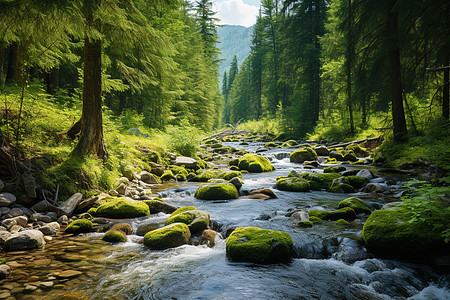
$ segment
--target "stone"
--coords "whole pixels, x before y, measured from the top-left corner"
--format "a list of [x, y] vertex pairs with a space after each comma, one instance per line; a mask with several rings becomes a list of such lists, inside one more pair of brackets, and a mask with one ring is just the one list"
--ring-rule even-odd
[[140, 226], [136, 231], [136, 235], [140, 236], [144, 236], [147, 232], [157, 229], [160, 227], [161, 223], [148, 223], [150, 224], [145, 224]]
[[310, 189], [315, 190], [327, 189], [331, 186], [334, 179], [341, 177], [342, 176], [338, 173], [318, 173], [315, 172], [311, 173], [307, 173], [301, 176], [302, 177], [306, 179], [310, 185]]
[[149, 232], [145, 234], [144, 239], [144, 245], [152, 249], [160, 250], [177, 247], [189, 243], [191, 235], [190, 231], [187, 225], [183, 223], [174, 223], [169, 225]]
[[40, 248], [45, 245], [44, 235], [38, 230], [26, 230], [14, 234], [9, 237], [4, 243], [3, 248], [6, 251], [16, 251], [23, 250]]
[[15, 207], [17, 208], [12, 208], [10, 212], [10, 214], [14, 217], [22, 216], [24, 214], [22, 209]]
[[55, 275], [59, 278], [66, 279], [77, 277], [83, 274], [82, 272], [73, 270], [67, 270]]
[[304, 147], [306, 148], [299, 149], [295, 151], [290, 154], [290, 162], [297, 163], [302, 163], [305, 161], [312, 161], [317, 159], [317, 153], [312, 149], [308, 147]]
[[2, 246], [7, 239], [11, 236], [11, 233], [7, 231], [0, 231], [0, 246]]
[[54, 209], [54, 208], [48, 201], [44, 200], [41, 201], [35, 204], [32, 208], [35, 212], [44, 212], [53, 211]]
[[201, 245], [206, 245], [211, 248], [214, 247], [215, 243], [215, 239], [217, 235], [217, 232], [213, 230], [209, 229], [206, 229], [202, 231], [202, 232], [199, 243]]
[[9, 212], [12, 210], [8, 207], [0, 207], [0, 215], [4, 215], [9, 214]]
[[57, 207], [57, 211], [59, 215], [66, 215], [70, 217], [73, 213], [82, 199], [82, 194], [80, 193], [75, 193], [68, 199]]
[[26, 227], [28, 222], [28, 218], [25, 216], [19, 216], [12, 218], [12, 219], [16, 221], [17, 225], [19, 225], [23, 227]]
[[361, 169], [356, 175], [356, 176], [363, 177], [369, 180], [375, 178], [374, 174], [369, 170], [367, 169]]
[[293, 251], [293, 242], [291, 237], [288, 233], [270, 230], [261, 229], [256, 227], [239, 227], [234, 230], [228, 238], [226, 244], [226, 254], [231, 260], [238, 261], [242, 261], [260, 263], [274, 263], [288, 260], [292, 257]]
[[182, 156], [177, 156], [173, 165], [180, 166], [184, 166], [189, 169], [197, 169], [197, 161], [194, 159], [190, 157]]
[[58, 223], [62, 225], [66, 225], [68, 224], [68, 220], [69, 220], [67, 215], [61, 215], [57, 220]]
[[150, 200], [145, 200], [144, 203], [148, 205], [151, 214], [155, 214], [161, 212], [168, 214], [170, 214], [174, 212], [177, 208], [166, 203], [161, 199], [159, 198], [155, 198]]
[[28, 173], [24, 173], [26, 174], [22, 174], [22, 181], [24, 188], [25, 191], [28, 197], [32, 198], [36, 198], [37, 197], [36, 192], [36, 183], [34, 178], [32, 174]]
[[256, 154], [250, 153], [246, 153], [239, 161], [238, 166], [240, 170], [246, 170], [251, 173], [255, 173], [268, 172], [275, 170], [275, 169], [271, 163], [264, 157]]
[[276, 188], [283, 191], [304, 192], [308, 192], [310, 189], [310, 185], [306, 179], [297, 177], [283, 177], [276, 181]]
[[183, 223], [189, 226], [191, 234], [194, 234], [200, 232], [209, 227], [210, 217], [208, 213], [204, 211], [195, 209], [195, 210], [184, 211], [177, 214], [173, 214], [166, 220], [165, 225], [169, 225], [175, 223]]
[[371, 212], [370, 208], [368, 206], [364, 201], [360, 199], [355, 197], [351, 197], [339, 202], [338, 206], [339, 210], [341, 208], [348, 207], [352, 208], [355, 212], [357, 214], [362, 213], [366, 214], [370, 214]]
[[349, 207], [345, 207], [340, 209], [333, 211], [309, 210], [308, 213], [311, 220], [312, 217], [316, 217], [324, 220], [328, 220], [335, 221], [339, 219], [343, 219], [348, 221], [352, 221], [356, 219], [356, 214], [354, 210]]
[[50, 216], [43, 214], [39, 213], [35, 213], [31, 215], [30, 220], [34, 222], [38, 221], [42, 221], [43, 222], [48, 223], [52, 222], [52, 218]]
[[329, 187], [328, 191], [334, 193], [354, 193], [356, 192], [355, 188], [351, 185], [350, 184], [348, 177], [341, 177], [334, 179], [330, 187]]
[[329, 150], [326, 146], [318, 146], [314, 148], [314, 150], [318, 156], [328, 156], [330, 151]]
[[385, 189], [382, 185], [374, 183], [370, 183], [365, 186], [363, 191], [366, 193], [382, 193], [386, 190]]
[[22, 230], [23, 228], [22, 226], [18, 225], [14, 225], [10, 228], [9, 232], [12, 234], [16, 233]]
[[139, 175], [141, 181], [148, 184], [158, 184], [160, 183], [156, 175], [150, 173], [146, 171], [142, 171]]
[[49, 289], [53, 287], [54, 286], [54, 282], [50, 281], [46, 281], [48, 282], [41, 282], [39, 286], [40, 287], [44, 289]]
[[110, 190], [108, 193], [109, 195], [115, 197], [119, 196], [119, 193], [115, 190]]
[[273, 191], [269, 188], [260, 188], [262, 189], [251, 190], [249, 194], [249, 198], [254, 199], [250, 197], [251, 196], [257, 194], [262, 194], [267, 196], [268, 198], [266, 199], [276, 199], [277, 197]]
[[57, 222], [52, 222], [45, 225], [37, 229], [40, 231], [45, 235], [55, 235], [59, 232], [60, 228], [60, 224]]
[[88, 212], [95, 216], [101, 217], [118, 219], [125, 218], [132, 218], [145, 216], [150, 215], [150, 211], [148, 205], [141, 201], [137, 201], [127, 197], [115, 198], [117, 197], [107, 197], [103, 199], [102, 204], [96, 208], [91, 208]]
[[100, 194], [102, 195], [93, 196], [87, 199], [82, 200], [78, 205], [76, 209], [76, 212], [83, 212], [87, 209], [93, 206], [94, 203], [102, 198], [104, 198], [108, 196], [109, 195], [104, 194]]
[[2, 221], [1, 225], [7, 229], [8, 230], [10, 230], [11, 227], [15, 225], [17, 225], [17, 221], [12, 218], [8, 218], [10, 219], [6, 219]]
[[290, 222], [297, 224], [298, 222], [305, 221], [309, 221], [309, 215], [306, 211], [300, 210], [295, 212], [294, 212], [289, 219]]
[[320, 164], [318, 163], [320, 162], [314, 161], [304, 161], [303, 164], [304, 167], [307, 167], [318, 168]]
[[127, 185], [123, 183], [121, 183], [116, 189], [117, 193], [120, 195], [125, 195], [127, 191]]
[[3, 181], [0, 179], [0, 192], [2, 192], [4, 188], [5, 185]]
[[111, 229], [102, 237], [102, 240], [112, 243], [115, 243], [126, 242], [127, 240], [125, 233], [119, 230], [115, 230]]
[[3, 193], [0, 193], [0, 207], [10, 206], [10, 205], [16, 201], [16, 196], [10, 193], [5, 192], [1, 192]]
[[228, 181], [230, 183], [234, 185], [238, 191], [239, 191], [242, 186], [245, 183], [239, 178], [235, 177]]
[[219, 200], [238, 199], [239, 195], [238, 191], [234, 185], [230, 183], [219, 183], [221, 184], [209, 185], [200, 187], [195, 193], [194, 197], [198, 199], [207, 200]]
[[114, 224], [110, 229], [110, 230], [114, 230], [123, 232], [126, 235], [131, 235], [133, 230], [130, 224], [126, 223], [116, 223], [118, 224]]
[[72, 222], [66, 227], [65, 232], [68, 233], [76, 234], [90, 232], [93, 230], [93, 222], [87, 219], [79, 219]]

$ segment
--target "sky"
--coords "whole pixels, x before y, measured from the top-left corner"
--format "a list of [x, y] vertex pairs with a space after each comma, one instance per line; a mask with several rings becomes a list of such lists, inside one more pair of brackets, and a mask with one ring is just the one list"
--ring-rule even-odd
[[214, 16], [221, 20], [218, 24], [241, 25], [247, 27], [254, 25], [256, 21], [256, 17], [258, 13], [260, 4], [260, 0], [216, 0], [212, 2], [214, 3], [213, 10], [218, 13]]

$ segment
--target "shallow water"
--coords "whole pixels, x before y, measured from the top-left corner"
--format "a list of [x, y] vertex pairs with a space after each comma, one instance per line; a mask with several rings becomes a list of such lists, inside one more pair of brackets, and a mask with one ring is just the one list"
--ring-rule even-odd
[[[350, 225], [342, 227], [328, 221], [307, 229], [297, 228], [285, 214], [295, 209], [335, 209], [339, 201], [349, 197], [345, 194], [334, 194], [323, 191], [304, 193], [285, 192], [274, 190], [279, 199], [253, 200], [242, 197], [236, 200], [224, 201], [206, 201], [195, 199], [193, 195], [199, 184], [195, 183], [171, 183], [159, 194], [167, 203], [177, 206], [192, 205], [209, 213], [216, 229], [224, 237], [227, 230], [240, 226], [252, 226], [288, 232], [294, 238], [295, 256], [289, 263], [269, 265], [230, 262], [225, 255], [225, 239], [218, 237], [214, 248], [187, 245], [162, 251], [149, 250], [137, 242], [141, 238], [135, 235], [128, 236], [128, 242], [113, 246], [101, 241], [102, 234], [89, 234], [83, 237], [58, 238], [48, 243], [45, 249], [28, 252], [7, 254], [8, 261], [14, 260], [21, 265], [14, 268], [15, 272], [7, 283], [20, 283], [16, 288], [24, 287], [32, 278], [37, 290], [12, 293], [16, 298], [41, 298], [61, 299], [71, 294], [77, 298], [85, 296], [91, 299], [450, 299], [448, 275], [440, 274], [428, 266], [374, 258], [349, 237], [360, 236], [366, 216], [359, 218]], [[260, 174], [244, 174], [244, 190], [265, 187], [274, 188], [276, 176], [287, 175], [292, 168], [304, 171], [300, 164], [290, 163], [281, 153], [290, 151], [278, 149], [262, 153], [270, 158], [276, 168], [275, 172]], [[170, 215], [159, 214], [133, 220], [131, 224], [134, 230], [145, 223], [162, 223]], [[79, 277], [65, 279], [58, 277], [62, 270], [73, 270], [83, 272]], [[389, 196], [369, 200], [373, 205], [393, 201]], [[391, 189], [401, 186], [401, 180], [390, 177]], [[232, 146], [255, 150], [262, 145], [239, 146], [235, 143], [225, 143]], [[45, 288], [39, 283], [51, 281], [56, 284], [51, 288]], [[45, 258], [50, 259], [47, 263], [35, 263]], [[388, 179], [376, 179], [383, 182]]]

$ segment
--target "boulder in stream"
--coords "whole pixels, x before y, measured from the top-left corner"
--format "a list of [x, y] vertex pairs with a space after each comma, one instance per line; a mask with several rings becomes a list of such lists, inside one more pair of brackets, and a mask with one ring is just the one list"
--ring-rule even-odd
[[110, 230], [104, 234], [102, 238], [102, 240], [112, 243], [115, 243], [126, 242], [127, 240], [125, 233], [119, 230]]
[[4, 192], [2, 193], [0, 193], [0, 207], [10, 206], [10, 205], [16, 201], [16, 196], [10, 193]]
[[173, 214], [166, 220], [165, 225], [169, 225], [175, 223], [182, 223], [187, 224], [192, 234], [200, 232], [209, 227], [210, 217], [208, 213], [204, 211], [195, 209], [196, 210], [190, 210], [181, 212], [177, 214]]
[[168, 214], [170, 214], [174, 212], [177, 208], [166, 203], [161, 199], [159, 198], [153, 198], [153, 199], [143, 201], [148, 205], [151, 214], [155, 214], [161, 212]]
[[256, 173], [269, 172], [275, 170], [274, 166], [270, 163], [268, 159], [262, 156], [255, 154], [251, 153], [247, 153], [240, 159], [238, 165], [239, 169], [244, 170], [246, 170], [251, 173]]
[[76, 234], [83, 233], [91, 232], [93, 229], [93, 222], [87, 219], [79, 219], [72, 222], [66, 227], [65, 232], [68, 233]]
[[150, 214], [150, 210], [147, 204], [141, 201], [137, 201], [130, 198], [124, 197], [119, 198], [115, 197], [107, 197], [103, 199], [101, 204], [96, 208], [91, 208], [88, 212], [94, 216], [101, 217], [118, 219], [125, 218], [132, 218], [145, 216]]
[[331, 185], [328, 190], [329, 192], [336, 193], [354, 193], [356, 192], [355, 188], [351, 185], [349, 180], [348, 177], [342, 177], [334, 179]]
[[343, 219], [347, 221], [352, 221], [356, 219], [356, 214], [354, 210], [349, 207], [345, 207], [334, 211], [311, 210], [308, 211], [310, 218], [315, 217], [319, 218], [323, 220], [327, 220], [336, 221], [340, 219]]
[[305, 161], [312, 161], [317, 159], [317, 153], [312, 149], [308, 147], [304, 147], [306, 148], [299, 149], [295, 151], [290, 154], [290, 162], [298, 163], [302, 163]]
[[230, 183], [219, 183], [221, 184], [209, 185], [200, 187], [195, 193], [195, 197], [199, 199], [206, 200], [217, 200], [238, 199], [239, 195], [238, 191], [234, 185]]
[[293, 242], [289, 233], [263, 229], [255, 227], [239, 227], [233, 231], [227, 240], [226, 249], [227, 256], [232, 260], [237, 261], [242, 261], [260, 263], [272, 263], [289, 260], [291, 258], [293, 251]]
[[308, 192], [310, 189], [310, 185], [306, 179], [297, 177], [283, 177], [278, 180], [277, 179], [276, 188], [283, 191], [304, 192]]
[[183, 223], [174, 223], [163, 227], [149, 232], [145, 234], [144, 239], [144, 245], [152, 249], [159, 250], [177, 247], [189, 243], [191, 235], [190, 231], [187, 225]]
[[20, 232], [13, 234], [4, 242], [3, 249], [6, 251], [16, 251], [40, 248], [45, 245], [44, 234], [38, 230], [25, 230]]
[[340, 209], [345, 207], [349, 207], [353, 209], [354, 210], [356, 214], [362, 213], [366, 214], [370, 214], [372, 212], [371, 211], [367, 204], [362, 200], [358, 198], [354, 197], [351, 197], [339, 202], [338, 207]]

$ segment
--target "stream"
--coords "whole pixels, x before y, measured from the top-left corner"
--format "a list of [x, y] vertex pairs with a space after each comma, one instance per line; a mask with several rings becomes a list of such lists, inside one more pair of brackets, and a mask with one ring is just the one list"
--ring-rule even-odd
[[[181, 182], [163, 184], [159, 194], [166, 203], [179, 207], [192, 205], [209, 213], [214, 224], [214, 229], [221, 234], [213, 248], [187, 245], [162, 251], [149, 250], [137, 242], [141, 237], [134, 235], [128, 236], [128, 242], [114, 245], [103, 242], [99, 232], [77, 237], [57, 236], [41, 250], [6, 253], [7, 260], [16, 262], [14, 273], [3, 283], [11, 285], [11, 294], [17, 299], [129, 299], [450, 299], [449, 277], [426, 265], [374, 258], [371, 254], [360, 248], [352, 237], [359, 236], [367, 216], [357, 219], [347, 226], [337, 225], [331, 221], [325, 221], [310, 228], [298, 228], [285, 214], [296, 209], [335, 209], [339, 201], [348, 198], [350, 194], [335, 194], [322, 191], [314, 191], [305, 193], [274, 190], [279, 199], [254, 200], [244, 197], [227, 201], [207, 201], [195, 199], [193, 195], [200, 183]], [[265, 265], [231, 262], [225, 256], [225, 233], [239, 226], [254, 226], [262, 228], [288, 232], [294, 241], [294, 258], [288, 263]], [[291, 170], [323, 172], [321, 169], [304, 170], [302, 165], [288, 162], [290, 149], [276, 149], [259, 153], [269, 158], [277, 170], [269, 173], [253, 174], [243, 174], [244, 191], [265, 187], [274, 188], [277, 176], [286, 176]], [[371, 181], [385, 185], [388, 190], [397, 191], [407, 179], [387, 174], [376, 168], [364, 166], [379, 176]], [[163, 223], [170, 215], [160, 213], [130, 221], [134, 230], [146, 223]], [[390, 194], [379, 198], [363, 199], [374, 208], [379, 208], [385, 203], [397, 200]], [[257, 142], [243, 147], [237, 143], [230, 142], [222, 144], [255, 152], [262, 144]], [[62, 276], [65, 270], [82, 273], [78, 276]], [[24, 283], [35, 281], [36, 289], [26, 287]], [[219, 168], [227, 168], [226, 162], [216, 162]], [[350, 168], [362, 168], [362, 166], [346, 166]]]

